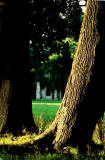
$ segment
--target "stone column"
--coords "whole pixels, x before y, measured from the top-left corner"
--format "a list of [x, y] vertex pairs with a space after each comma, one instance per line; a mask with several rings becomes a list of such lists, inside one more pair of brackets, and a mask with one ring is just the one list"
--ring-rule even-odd
[[36, 87], [36, 98], [37, 100], [40, 99], [40, 82], [37, 82]]

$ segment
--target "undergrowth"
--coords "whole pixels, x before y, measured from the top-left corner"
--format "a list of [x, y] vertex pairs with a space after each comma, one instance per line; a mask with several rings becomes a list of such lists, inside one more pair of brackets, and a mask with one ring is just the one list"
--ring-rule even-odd
[[[68, 160], [94, 160], [104, 160], [105, 158], [105, 154], [104, 150], [98, 150], [94, 152], [89, 151], [84, 154], [80, 154], [78, 150], [78, 148], [74, 148], [69, 146], [64, 148], [62, 152], [60, 154], [54, 153], [49, 153], [48, 147], [47, 149], [46, 147], [44, 151], [43, 151], [38, 148], [38, 146], [33, 145], [34, 138], [38, 135], [34, 134], [27, 133], [26, 135], [22, 136], [20, 136], [16, 137], [11, 134], [8, 134], [0, 135], [0, 147], [4, 146], [8, 146], [6, 150], [5, 152], [5, 150], [0, 153], [0, 160], [21, 160], [21, 156], [24, 157], [25, 160], [61, 160], [59, 159]], [[50, 126], [52, 122], [51, 120], [47, 121], [44, 121], [42, 117], [42, 116], [37, 117], [35, 120], [35, 124], [36, 123], [39, 129], [39, 134], [43, 132], [44, 130]], [[99, 133], [99, 129], [98, 125], [96, 125], [96, 129], [93, 135], [93, 139], [96, 144], [100, 145], [104, 145], [105, 141], [103, 142], [101, 141]], [[21, 147], [23, 145], [28, 144], [28, 143], [30, 144], [24, 147], [24, 149], [23, 153], [19, 155], [19, 149], [16, 149], [16, 146], [20, 147], [20, 149], [22, 152]], [[9, 152], [11, 147], [13, 148], [13, 153], [11, 153]], [[29, 152], [28, 153], [26, 153], [26, 149], [25, 147], [28, 147]], [[35, 151], [32, 153], [29, 151], [32, 151], [32, 150]], [[29, 148], [31, 144], [31, 150]], [[33, 146], [33, 149], [32, 148]], [[13, 154], [14, 153], [16, 154]]]

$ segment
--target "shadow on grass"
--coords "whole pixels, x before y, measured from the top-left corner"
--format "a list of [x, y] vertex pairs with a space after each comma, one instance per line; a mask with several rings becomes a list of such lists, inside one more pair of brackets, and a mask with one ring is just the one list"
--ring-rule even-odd
[[26, 146], [28, 147], [24, 146], [20, 147], [15, 146], [11, 147], [7, 146], [2, 147], [4, 146], [0, 147], [1, 152], [0, 153], [0, 160], [104, 160], [105, 158], [105, 156], [103, 152], [98, 150], [95, 152], [87, 152], [79, 154], [80, 153], [75, 154], [77, 153], [61, 153], [63, 152], [59, 153], [49, 152], [47, 149], [47, 148], [44, 150], [39, 150], [36, 146], [32, 147], [34, 146]]

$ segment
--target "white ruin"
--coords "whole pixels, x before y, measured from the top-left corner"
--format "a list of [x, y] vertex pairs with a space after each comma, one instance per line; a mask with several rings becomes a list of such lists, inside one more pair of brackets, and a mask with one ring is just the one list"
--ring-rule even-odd
[[[53, 93], [50, 91], [49, 95], [47, 92], [47, 87], [46, 87], [42, 89], [41, 88], [40, 82], [37, 82], [36, 85], [36, 100], [41, 100], [39, 99], [47, 100], [51, 100], [55, 99], [53, 100], [62, 99], [62, 94], [60, 90], [59, 92], [56, 90], [55, 89]], [[47, 94], [48, 94], [48, 95], [47, 96]]]
[[36, 98], [38, 101], [41, 97], [39, 96], [41, 95], [40, 92], [40, 82], [37, 82], [36, 85]]

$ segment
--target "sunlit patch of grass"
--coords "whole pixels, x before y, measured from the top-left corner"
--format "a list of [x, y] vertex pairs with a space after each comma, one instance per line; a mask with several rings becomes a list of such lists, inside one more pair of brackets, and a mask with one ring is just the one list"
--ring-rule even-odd
[[34, 134], [26, 133], [26, 135], [20, 136], [18, 136], [16, 137], [11, 134], [5, 134], [0, 136], [0, 145], [15, 145], [20, 146], [26, 144], [30, 143], [28, 144], [33, 144], [34, 141], [36, 137], [40, 134], [45, 130], [50, 127], [50, 126], [52, 122], [51, 120], [46, 121], [44, 120], [43, 119], [41, 115], [36, 117], [38, 118], [34, 120], [36, 121], [35, 122], [39, 129], [39, 132], [37, 136], [34, 132]]
[[[92, 138], [95, 143], [101, 145], [99, 144], [103, 144], [104, 143], [105, 145], [105, 138], [104, 141], [103, 143], [100, 136], [99, 126], [97, 124], [96, 127], [93, 133], [93, 138]], [[105, 137], [105, 133], [104, 129], [105, 131], [105, 126], [104, 126], [103, 130], [104, 134], [103, 132], [104, 136]]]
[[4, 135], [0, 137], [0, 145], [7, 145], [14, 146], [12, 145], [16, 146], [20, 146], [30, 143], [28, 144], [33, 144], [33, 142], [36, 136], [37, 138], [37, 135], [35, 134], [27, 134], [23, 136], [18, 136], [16, 137], [11, 134], [4, 134]]
[[[36, 120], [35, 118], [35, 123], [36, 123], [39, 129], [39, 131], [38, 135], [34, 134], [31, 134], [27, 133], [26, 135], [22, 136], [20, 136], [16, 137], [11, 134], [5, 134], [0, 136], [0, 145], [19, 145], [17, 146], [21, 145], [20, 146], [24, 144], [31, 143], [33, 143], [34, 139], [40, 134], [48, 128], [49, 128], [52, 122], [53, 121], [48, 120], [50, 121], [47, 121], [43, 120], [42, 116], [39, 116], [38, 118], [38, 115]], [[93, 135], [93, 139], [95, 143], [100, 145], [101, 144], [102, 144], [99, 133], [99, 129], [97, 124], [96, 127], [96, 128]], [[68, 148], [67, 146], [66, 149], [67, 151], [69, 148], [70, 152], [70, 153], [77, 154], [78, 154], [78, 153], [77, 149], [70, 147]]]
[[52, 119], [46, 120], [44, 120], [42, 115], [38, 116], [38, 114], [35, 118], [33, 115], [35, 123], [39, 129], [39, 134], [41, 134], [44, 130], [45, 132], [45, 128], [46, 129], [51, 125], [52, 121]]
[[97, 124], [93, 134], [93, 141], [97, 144], [102, 144], [99, 133], [99, 129]]
[[70, 153], [74, 155], [77, 155], [79, 153], [78, 148], [70, 147]]
[[73, 155], [75, 155], [79, 154], [79, 152], [78, 148], [70, 146], [66, 146], [68, 147], [64, 147], [63, 150], [65, 152], [69, 153]]

